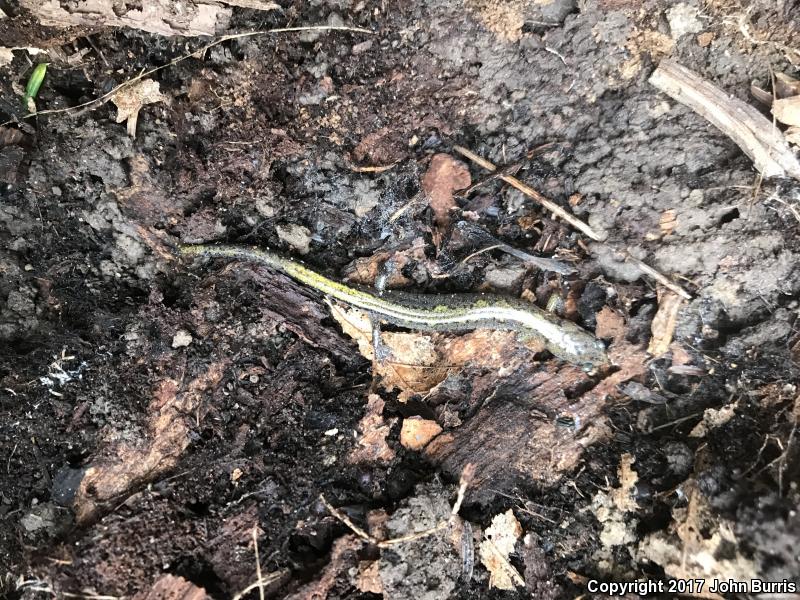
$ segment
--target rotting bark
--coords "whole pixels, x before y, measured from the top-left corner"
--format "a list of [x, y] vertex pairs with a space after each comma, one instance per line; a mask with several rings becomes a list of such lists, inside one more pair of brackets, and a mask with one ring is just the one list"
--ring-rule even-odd
[[230, 9], [211, 2], [171, 2], [167, 0], [149, 0], [141, 4], [141, 8], [134, 8], [118, 13], [117, 3], [110, 0], [76, 0], [66, 3], [53, 0], [42, 2], [38, 0], [20, 0], [20, 6], [28, 10], [39, 19], [41, 24], [54, 27], [128, 27], [167, 36], [204, 36], [217, 34], [227, 29], [232, 13]]
[[[492, 499], [496, 491], [508, 490], [517, 480], [533, 482], [545, 487], [555, 484], [567, 472], [575, 468], [587, 447], [609, 438], [610, 432], [605, 417], [606, 400], [619, 384], [643, 374], [646, 368], [644, 352], [624, 343], [612, 348], [611, 355], [620, 369], [593, 386], [590, 377], [575, 366], [548, 362], [540, 371], [521, 366], [504, 385], [502, 397], [489, 397], [473, 417], [463, 425], [436, 437], [426, 448], [425, 455], [455, 478], [468, 463], [475, 463], [476, 471], [470, 498], [485, 501]], [[491, 373], [475, 383], [475, 392], [487, 394], [486, 384], [498, 385], [496, 373]], [[566, 426], [559, 424], [559, 417], [568, 417], [572, 422]]]

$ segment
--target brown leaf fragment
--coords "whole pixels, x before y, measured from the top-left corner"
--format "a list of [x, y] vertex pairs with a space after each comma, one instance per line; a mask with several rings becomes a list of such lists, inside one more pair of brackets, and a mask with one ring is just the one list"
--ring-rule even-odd
[[713, 40], [715, 36], [713, 32], [704, 32], [697, 35], [697, 42], [699, 46], [704, 48], [710, 45]]
[[388, 444], [386, 439], [396, 419], [385, 421], [382, 414], [385, 404], [382, 398], [375, 394], [370, 394], [365, 413], [360, 422], [358, 428], [361, 434], [358, 440], [357, 445], [350, 454], [349, 461], [354, 464], [369, 463], [387, 463], [394, 459], [396, 453]]
[[676, 326], [678, 313], [682, 303], [682, 298], [672, 291], [665, 288], [659, 288], [658, 293], [659, 303], [659, 307], [655, 316], [651, 324], [651, 331], [653, 335], [648, 346], [648, 353], [654, 356], [660, 356], [668, 350], [673, 338], [674, 331]]
[[[413, 395], [427, 393], [450, 374], [461, 369], [468, 363], [475, 363], [487, 368], [495, 368], [504, 372], [519, 353], [537, 352], [543, 350], [543, 344], [534, 340], [521, 344], [514, 332], [480, 329], [460, 335], [420, 333], [381, 332], [381, 343], [390, 352], [388, 357], [373, 363], [374, 372], [381, 377], [381, 386], [388, 391], [397, 389], [401, 391], [399, 399], [404, 402]], [[361, 311], [331, 304], [332, 315], [340, 324], [344, 332], [356, 341], [363, 356], [374, 361], [372, 327], [368, 316]]]
[[800, 95], [775, 100], [772, 105], [772, 112], [776, 119], [785, 125], [794, 126], [800, 126]]
[[522, 533], [522, 528], [511, 509], [503, 513], [496, 515], [484, 533], [484, 540], [480, 543], [479, 553], [481, 561], [490, 573], [489, 587], [507, 590], [514, 590], [516, 586], [524, 586], [524, 580], [518, 572], [509, 561], [509, 557]]
[[407, 449], [417, 451], [422, 449], [435, 437], [441, 433], [442, 428], [436, 421], [424, 419], [415, 416], [407, 418], [403, 422], [400, 435], [400, 443]]
[[464, 189], [471, 185], [471, 179], [469, 171], [465, 164], [446, 154], [441, 153], [433, 156], [428, 169], [422, 181], [422, 187], [433, 211], [436, 224], [439, 229], [445, 229], [450, 223], [450, 210], [457, 206], [453, 195], [454, 191]]

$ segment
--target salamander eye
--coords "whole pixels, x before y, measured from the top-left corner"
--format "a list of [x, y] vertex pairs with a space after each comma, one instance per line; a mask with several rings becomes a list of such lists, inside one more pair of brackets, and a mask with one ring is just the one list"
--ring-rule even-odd
[[591, 362], [584, 362], [581, 366], [582, 370], [588, 374], [593, 374], [596, 368], [595, 364]]

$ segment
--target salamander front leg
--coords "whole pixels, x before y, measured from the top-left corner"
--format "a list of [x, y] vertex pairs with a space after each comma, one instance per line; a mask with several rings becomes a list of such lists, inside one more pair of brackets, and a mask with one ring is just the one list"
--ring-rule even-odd
[[380, 320], [375, 316], [371, 315], [370, 320], [372, 335], [373, 352], [375, 361], [382, 363], [392, 359], [392, 352], [390, 348], [384, 344], [381, 337]]

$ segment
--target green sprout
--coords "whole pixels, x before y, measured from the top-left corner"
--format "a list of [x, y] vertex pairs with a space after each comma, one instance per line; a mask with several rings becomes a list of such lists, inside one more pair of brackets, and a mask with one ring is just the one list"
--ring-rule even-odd
[[27, 83], [23, 100], [24, 104], [29, 108], [33, 106], [32, 112], [35, 112], [35, 104], [33, 104], [33, 99], [37, 96], [46, 74], [48, 63], [41, 63], [36, 65]]

